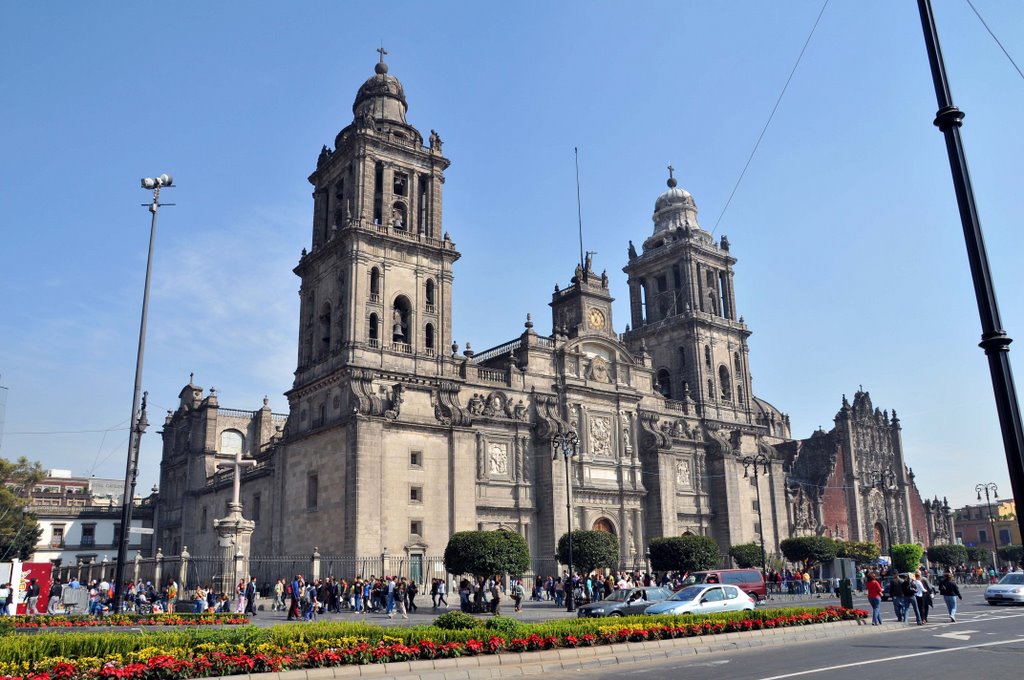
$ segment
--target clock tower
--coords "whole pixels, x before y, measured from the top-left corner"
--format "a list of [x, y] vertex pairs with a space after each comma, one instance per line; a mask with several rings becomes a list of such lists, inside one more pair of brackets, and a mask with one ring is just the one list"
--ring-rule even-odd
[[612, 323], [612, 298], [609, 292], [607, 272], [597, 275], [592, 268], [592, 253], [588, 252], [583, 264], [578, 266], [568, 288], [560, 289], [556, 284], [550, 305], [552, 309], [553, 334], [574, 338], [584, 334], [599, 334], [617, 338]]

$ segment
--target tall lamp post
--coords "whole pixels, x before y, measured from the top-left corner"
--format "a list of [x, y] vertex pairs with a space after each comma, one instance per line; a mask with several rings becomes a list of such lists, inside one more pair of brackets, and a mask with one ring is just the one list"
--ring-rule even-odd
[[141, 183], [142, 188], [153, 191], [152, 201], [146, 205], [151, 213], [151, 225], [138, 345], [131, 419], [131, 423], [121, 518], [118, 539], [118, 548], [113, 582], [114, 586], [114, 611], [122, 611], [124, 594], [124, 570], [127, 557], [135, 489], [137, 479], [140, 439], [148, 424], [146, 416], [146, 396], [141, 394], [142, 373], [148, 312], [148, 303], [151, 279], [157, 211], [163, 205], [159, 201], [161, 189], [173, 186], [173, 178], [167, 174], [162, 174], [155, 178], [142, 178]]
[[[1024, 498], [1024, 429], [1008, 354], [1011, 339], [1002, 327], [993, 283], [960, 131], [964, 114], [953, 103], [930, 0], [917, 0], [938, 107], [934, 123], [944, 135], [982, 328], [980, 346], [987, 356], [1010, 479], [1012, 496], [1018, 500]], [[1024, 535], [1024, 513], [1017, 513], [1018, 526]]]
[[570, 468], [571, 458], [577, 454], [580, 439], [574, 429], [567, 432], [556, 434], [552, 439], [552, 446], [554, 450], [553, 460], [557, 460], [560, 454], [564, 459], [565, 465], [567, 522], [568, 530], [568, 583], [563, 585], [566, 595], [566, 610], [570, 612], [575, 611], [575, 603], [573, 589], [573, 558], [572, 535], [572, 494]]
[[886, 534], [887, 548], [891, 554], [893, 542], [892, 540], [891, 523], [889, 511], [889, 501], [887, 495], [896, 485], [895, 473], [890, 466], [883, 471], [870, 471], [868, 474], [869, 485], [877, 489], [882, 493], [883, 499], [882, 501], [886, 525]]
[[998, 499], [998, 491], [996, 483], [976, 484], [977, 499], [980, 503], [982, 492], [984, 492], [986, 503], [988, 507], [990, 523], [992, 531], [992, 542], [993, 546], [992, 550], [993, 568], [998, 569], [997, 549], [998, 543], [993, 511], [991, 501], [992, 497]]
[[748, 477], [748, 472], [751, 467], [753, 469], [757, 503], [757, 510], [759, 521], [759, 529], [761, 556], [761, 560], [762, 578], [767, 585], [766, 562], [766, 555], [764, 535], [764, 528], [759, 479], [759, 473], [768, 474], [769, 470], [770, 459], [764, 454], [759, 452], [755, 455], [742, 458], [741, 461], [744, 467], [744, 478]]

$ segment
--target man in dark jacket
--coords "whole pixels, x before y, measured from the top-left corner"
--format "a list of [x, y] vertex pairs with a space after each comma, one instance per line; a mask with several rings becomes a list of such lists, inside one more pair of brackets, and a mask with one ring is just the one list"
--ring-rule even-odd
[[251, 616], [256, 616], [255, 602], [257, 595], [256, 577], [252, 576], [250, 580], [246, 585], [244, 592], [244, 595], [246, 599], [245, 612]]
[[47, 610], [47, 614], [54, 615], [58, 613], [57, 608], [59, 605], [63, 589], [59, 577], [54, 577], [49, 589], [48, 596], [49, 596]]
[[939, 591], [943, 598], [949, 614], [949, 618], [951, 622], [956, 622], [957, 600], [963, 600], [957, 584], [953, 578], [953, 574], [950, 571], [946, 571], [938, 586]]

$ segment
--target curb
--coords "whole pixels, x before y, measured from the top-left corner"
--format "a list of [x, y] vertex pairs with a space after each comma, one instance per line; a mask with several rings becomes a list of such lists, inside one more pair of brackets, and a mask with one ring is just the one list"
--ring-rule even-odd
[[378, 664], [350, 665], [247, 675], [225, 676], [219, 680], [324, 680], [361, 678], [401, 678], [405, 680], [475, 680], [485, 678], [504, 678], [636, 663], [676, 657], [684, 657], [723, 651], [765, 647], [781, 643], [787, 644], [892, 632], [901, 628], [879, 629], [860, 621], [841, 621], [801, 626], [652, 641], [618, 643], [593, 647], [562, 648], [522, 653], [508, 652], [499, 654]]

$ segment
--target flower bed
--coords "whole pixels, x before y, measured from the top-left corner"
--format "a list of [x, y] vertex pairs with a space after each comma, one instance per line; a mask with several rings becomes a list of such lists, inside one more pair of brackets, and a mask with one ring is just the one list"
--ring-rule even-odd
[[86, 616], [50, 615], [27, 616], [21, 615], [9, 617], [15, 628], [26, 629], [55, 627], [64, 628], [163, 626], [241, 625], [249, 623], [249, 617], [242, 615], [225, 613], [221, 614], [152, 614], [148, 615], [132, 614], [113, 614], [102, 617]]
[[617, 620], [581, 619], [517, 625], [513, 631], [501, 634], [482, 625], [468, 630], [444, 630], [429, 626], [393, 630], [360, 623], [330, 623], [274, 627], [141, 633], [131, 636], [109, 633], [73, 633], [57, 636], [10, 636], [0, 641], [0, 676], [22, 680], [173, 680], [345, 665], [405, 661], [610, 644], [626, 641], [659, 640], [742, 631], [778, 628], [866, 618], [866, 610], [798, 609], [770, 610], [701, 617], [687, 616], [630, 617]]

